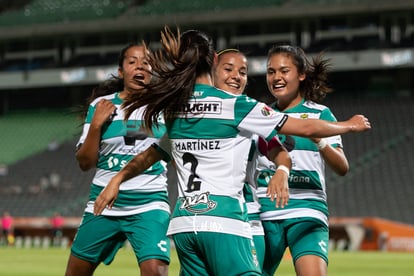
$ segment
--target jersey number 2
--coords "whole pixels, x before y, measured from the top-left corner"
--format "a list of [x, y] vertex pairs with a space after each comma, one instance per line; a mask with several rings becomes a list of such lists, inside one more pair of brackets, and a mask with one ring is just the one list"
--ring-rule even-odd
[[196, 173], [196, 169], [198, 165], [198, 162], [196, 158], [190, 153], [187, 152], [183, 154], [183, 165], [189, 163], [191, 164], [190, 171], [191, 173], [188, 179], [186, 192], [190, 192], [200, 190], [201, 181], [194, 181], [195, 178], [199, 176]]

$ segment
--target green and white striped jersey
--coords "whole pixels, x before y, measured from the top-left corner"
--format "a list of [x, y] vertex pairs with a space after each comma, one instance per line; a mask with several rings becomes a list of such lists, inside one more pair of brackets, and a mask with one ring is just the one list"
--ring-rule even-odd
[[256, 133], [261, 136], [270, 139], [276, 135], [276, 130], [282, 126], [286, 118], [284, 114], [276, 112], [266, 105], [244, 95], [237, 96], [207, 85], [197, 84], [192, 99], [183, 107], [182, 111], [167, 127], [173, 159], [175, 160], [177, 170], [179, 195], [170, 225], [168, 233], [208, 231], [232, 234], [247, 237], [251, 237], [250, 227], [247, 221], [247, 212], [242, 190], [245, 182], [247, 161], [252, 135]]
[[[102, 98], [111, 101], [116, 107], [116, 112], [112, 119], [103, 125], [101, 132], [101, 138], [98, 161], [96, 165], [96, 172], [93, 179], [88, 203], [86, 207], [85, 212], [93, 213], [93, 207], [94, 201], [101, 191], [115, 174], [121, 170], [126, 164], [138, 154], [145, 150], [154, 143], [158, 143], [160, 138], [166, 133], [165, 125], [161, 121], [160, 128], [153, 128], [153, 137], [142, 131], [141, 128], [143, 112], [144, 108], [134, 111], [126, 122], [124, 119], [124, 113], [121, 107], [123, 100], [119, 97], [119, 93], [115, 93], [110, 95], [99, 97], [91, 103], [85, 121], [82, 133], [77, 146], [80, 146], [85, 140], [89, 130], [90, 124], [94, 114], [96, 105]], [[168, 202], [166, 170], [166, 165], [164, 161], [156, 163], [143, 173], [121, 184], [119, 194], [112, 209], [104, 209], [102, 215], [117, 216], [121, 216], [134, 214], [154, 209], [170, 210]]]
[[[275, 164], [265, 158], [258, 159], [257, 174], [258, 195], [261, 206], [261, 220], [274, 220], [291, 218], [310, 217], [316, 218], [328, 225], [328, 214], [327, 198], [325, 180], [325, 163], [319, 151], [316, 146], [310, 139], [302, 137], [285, 135], [279, 135], [279, 138], [289, 152], [292, 162], [292, 168], [289, 177], [289, 193], [290, 193], [288, 205], [283, 208], [276, 208], [275, 203], [266, 197], [267, 182], [273, 174], [275, 170]], [[336, 119], [328, 107], [309, 101], [302, 100], [300, 104], [283, 112], [292, 117], [306, 119], [310, 118], [315, 119], [320, 119], [328, 121], [336, 121]], [[327, 143], [335, 147], [342, 146], [342, 138], [338, 135], [326, 138]]]

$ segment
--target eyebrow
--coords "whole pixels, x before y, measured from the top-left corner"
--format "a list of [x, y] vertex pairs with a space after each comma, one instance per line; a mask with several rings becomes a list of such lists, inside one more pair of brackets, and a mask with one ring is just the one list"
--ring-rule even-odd
[[[235, 66], [235, 64], [234, 63], [224, 62], [223, 61], [222, 65], [226, 65]], [[248, 66], [243, 66], [239, 68], [246, 68], [247, 70]]]
[[126, 58], [130, 58], [141, 59], [139, 58], [144, 59], [145, 59], [145, 56], [142, 56], [128, 55], [123, 56]]

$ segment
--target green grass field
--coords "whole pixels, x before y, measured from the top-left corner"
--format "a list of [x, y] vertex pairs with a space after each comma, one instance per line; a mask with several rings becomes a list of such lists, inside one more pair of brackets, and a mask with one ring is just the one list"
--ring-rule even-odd
[[[330, 256], [329, 275], [348, 276], [374, 276], [385, 275], [400, 276], [413, 275], [414, 271], [414, 253], [396, 253], [374, 252], [332, 252]], [[49, 276], [64, 275], [66, 263], [69, 253], [69, 249], [28, 249], [0, 248], [0, 275], [9, 276]], [[135, 258], [131, 249], [126, 248], [120, 250], [112, 264], [108, 266], [103, 265], [99, 266], [95, 274], [96, 276], [139, 275], [137, 264]], [[291, 260], [285, 257], [276, 275], [295, 275]], [[178, 275], [179, 269], [178, 261], [174, 250], [172, 253], [172, 262], [170, 266], [170, 276]]]

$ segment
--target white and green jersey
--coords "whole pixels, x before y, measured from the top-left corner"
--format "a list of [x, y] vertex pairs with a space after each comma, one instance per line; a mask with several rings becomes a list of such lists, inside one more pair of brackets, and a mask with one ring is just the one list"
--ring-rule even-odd
[[[101, 137], [98, 161], [96, 165], [96, 172], [93, 179], [88, 203], [86, 207], [85, 212], [93, 213], [93, 205], [96, 198], [112, 177], [116, 174], [132, 159], [138, 154], [145, 150], [154, 143], [158, 143], [160, 138], [167, 132], [164, 123], [160, 122], [160, 128], [153, 128], [153, 137], [142, 131], [141, 126], [144, 107], [134, 111], [126, 122], [124, 119], [124, 112], [121, 108], [122, 102], [118, 92], [110, 95], [97, 98], [90, 104], [84, 125], [82, 134], [78, 142], [78, 148], [84, 141], [88, 133], [91, 121], [95, 111], [95, 106], [102, 98], [111, 101], [116, 107], [116, 112], [111, 120], [107, 122], [102, 126], [101, 133]], [[166, 165], [164, 161], [156, 163], [141, 174], [121, 184], [119, 194], [112, 209], [104, 209], [102, 215], [117, 216], [121, 216], [135, 214], [154, 209], [170, 210], [168, 202], [166, 170]]]
[[197, 84], [192, 99], [183, 107], [182, 111], [171, 124], [167, 124], [167, 129], [171, 145], [172, 156], [175, 161], [177, 170], [179, 196], [170, 225], [168, 233], [192, 232], [207, 231], [232, 234], [247, 237], [251, 237], [250, 227], [247, 221], [247, 215], [246, 206], [242, 191], [246, 175], [246, 166], [252, 135], [255, 133], [269, 140], [276, 135], [276, 130], [282, 126], [286, 120], [286, 115], [276, 112], [266, 105], [244, 95], [237, 96], [207, 85]]
[[[312, 217], [320, 220], [328, 225], [328, 214], [327, 198], [325, 180], [325, 163], [317, 147], [310, 139], [302, 137], [285, 135], [279, 135], [280, 140], [289, 152], [292, 162], [292, 168], [289, 177], [289, 200], [288, 205], [283, 208], [276, 208], [274, 203], [266, 196], [267, 182], [273, 174], [275, 170], [275, 165], [268, 160], [259, 160], [257, 179], [259, 200], [262, 208], [261, 220], [276, 220], [292, 218]], [[302, 100], [300, 104], [283, 112], [292, 117], [304, 119], [320, 119], [328, 121], [336, 121], [336, 119], [328, 107], [309, 101]], [[342, 138], [338, 135], [326, 138], [327, 143], [335, 147], [342, 146]]]
[[249, 152], [248, 159], [246, 174], [246, 180], [244, 185], [243, 192], [246, 203], [248, 214], [248, 219], [250, 223], [252, 230], [252, 235], [264, 235], [263, 227], [260, 220], [260, 206], [259, 201], [257, 195], [257, 187], [255, 181], [252, 181], [255, 170], [255, 163], [256, 157], [258, 150], [257, 146], [258, 140], [258, 135], [253, 135], [251, 140], [251, 144]]

